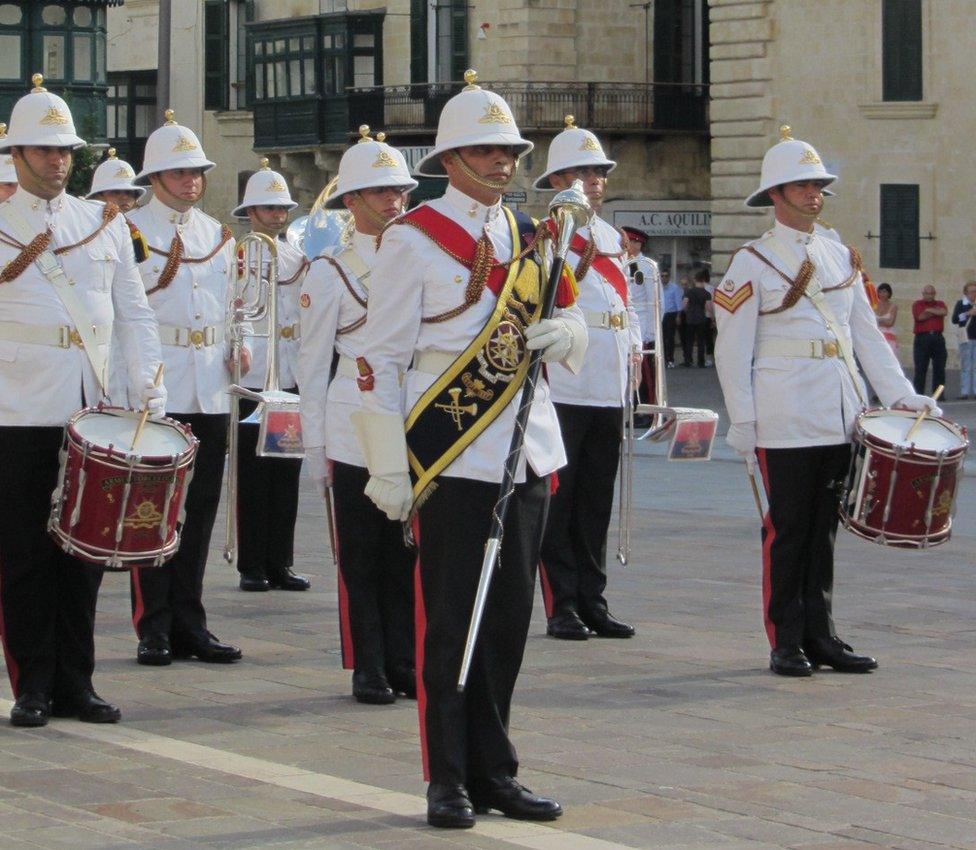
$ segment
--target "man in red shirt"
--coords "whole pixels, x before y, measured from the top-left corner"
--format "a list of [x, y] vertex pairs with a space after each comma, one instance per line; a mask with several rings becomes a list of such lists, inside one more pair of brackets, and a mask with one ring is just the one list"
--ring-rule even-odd
[[947, 359], [947, 351], [943, 333], [944, 319], [948, 311], [945, 303], [937, 300], [935, 287], [927, 284], [922, 291], [922, 298], [913, 303], [912, 310], [914, 321], [914, 343], [913, 347], [914, 367], [914, 387], [917, 393], [924, 394], [928, 365], [931, 360], [933, 373], [932, 389], [945, 384], [945, 367]]

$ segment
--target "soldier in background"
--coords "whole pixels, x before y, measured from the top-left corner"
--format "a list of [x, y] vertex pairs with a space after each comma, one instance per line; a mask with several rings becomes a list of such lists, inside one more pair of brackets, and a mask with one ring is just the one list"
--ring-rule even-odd
[[115, 148], [108, 148], [107, 157], [94, 171], [90, 190], [85, 197], [90, 200], [115, 203], [123, 213], [128, 214], [145, 194], [147, 190], [143, 187], [134, 185], [135, 172], [128, 163], [117, 158]]

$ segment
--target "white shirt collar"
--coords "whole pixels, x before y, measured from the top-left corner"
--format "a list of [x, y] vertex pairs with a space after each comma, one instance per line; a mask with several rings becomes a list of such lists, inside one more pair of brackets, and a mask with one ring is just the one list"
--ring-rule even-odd
[[458, 214], [460, 218], [467, 219], [479, 223], [491, 223], [496, 219], [501, 210], [501, 199], [490, 206], [486, 206], [480, 203], [453, 186], [449, 184], [443, 198]]
[[808, 232], [800, 231], [785, 225], [777, 220], [772, 229], [773, 233], [790, 244], [797, 244], [807, 246], [811, 243], [816, 235], [815, 232]]
[[185, 212], [180, 212], [170, 207], [164, 203], [154, 194], [147, 205], [158, 219], [176, 225], [185, 225], [190, 221], [194, 208], [191, 208]]
[[24, 210], [46, 213], [53, 213], [60, 212], [64, 207], [66, 193], [63, 191], [50, 200], [44, 199], [29, 192], [19, 185], [9, 200]]
[[352, 248], [364, 259], [372, 257], [376, 251], [376, 237], [362, 233], [356, 229], [352, 235], [351, 242]]

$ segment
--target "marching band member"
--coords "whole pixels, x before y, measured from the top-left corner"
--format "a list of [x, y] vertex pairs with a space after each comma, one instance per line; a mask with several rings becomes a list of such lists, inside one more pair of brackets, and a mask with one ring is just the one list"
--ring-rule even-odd
[[527, 637], [542, 529], [549, 500], [549, 476], [566, 461], [545, 381], [540, 382], [529, 416], [522, 459], [507, 514], [500, 569], [494, 577], [465, 693], [457, 692], [458, 675], [492, 513], [512, 436], [521, 381], [515, 379], [531, 348], [542, 349], [552, 375], [558, 361], [578, 370], [587, 334], [569, 286], [561, 286], [555, 318], [535, 322], [544, 275], [537, 262], [535, 222], [502, 206], [500, 197], [513, 176], [518, 159], [533, 148], [520, 134], [506, 101], [474, 84], [475, 72], [468, 71], [466, 88], [447, 102], [441, 114], [434, 149], [415, 167], [419, 174], [448, 177], [446, 194], [399, 217], [384, 231], [374, 264], [363, 355], [356, 361], [363, 408], [352, 416], [370, 476], [364, 493], [393, 520], [406, 520], [417, 493], [417, 645], [418, 703], [428, 802], [427, 822], [436, 827], [472, 827], [475, 813], [494, 808], [513, 818], [552, 820], [563, 811], [555, 801], [535, 796], [516, 781], [518, 759], [507, 732], [511, 700]]
[[626, 243], [625, 271], [627, 275], [629, 297], [636, 314], [642, 337], [642, 350], [651, 352], [642, 356], [640, 368], [641, 382], [639, 399], [649, 403], [656, 403], [654, 369], [654, 358], [664, 354], [657, 349], [657, 319], [655, 311], [655, 297], [663, 310], [663, 296], [660, 276], [657, 263], [641, 251], [648, 238], [648, 233], [633, 227], [622, 227]]
[[549, 379], [568, 460], [554, 494], [542, 548], [542, 576], [548, 622], [547, 633], [557, 639], [586, 640], [591, 631], [602, 637], [630, 638], [635, 628], [612, 617], [604, 593], [606, 586], [606, 548], [622, 434], [622, 408], [630, 388], [629, 363], [642, 344], [641, 331], [635, 311], [629, 302], [620, 233], [599, 216], [609, 172], [615, 167], [592, 132], [574, 126], [572, 115], [566, 117], [566, 128], [553, 139], [549, 149], [546, 171], [533, 184], [539, 190], [557, 190], [569, 187], [575, 179], [581, 179], [594, 213], [590, 224], [576, 231], [567, 260], [575, 261], [575, 274], [579, 287], [579, 302], [588, 326], [589, 342], [582, 370], [576, 375], [564, 370], [551, 370]]
[[764, 621], [771, 648], [770, 667], [776, 675], [807, 676], [820, 664], [845, 672], [866, 672], [878, 667], [874, 658], [858, 655], [837, 636], [832, 616], [833, 558], [840, 492], [850, 461], [850, 442], [855, 416], [866, 405], [867, 391], [854, 359], [855, 355], [884, 405], [939, 412], [932, 399], [915, 393], [878, 329], [863, 283], [863, 269], [857, 252], [813, 227], [834, 176], [826, 171], [814, 147], [790, 137], [788, 127], [781, 128], [782, 140], [765, 153], [760, 186], [745, 202], [750, 208], [774, 207], [774, 227], [736, 253], [714, 297], [717, 325], [716, 364], [731, 423], [726, 441], [753, 466], [757, 458], [769, 504], [762, 528]]
[[[12, 156], [8, 154], [0, 157], [0, 203], [6, 200], [17, 190], [17, 174]], [[7, 125], [0, 122], [0, 144], [2, 144], [6, 138], [6, 133]]]
[[[369, 475], [349, 418], [360, 406], [357, 359], [366, 355], [365, 327], [366, 309], [375, 285], [370, 270], [375, 258], [376, 239], [389, 220], [402, 213], [407, 193], [417, 186], [401, 153], [383, 142], [383, 133], [371, 140], [368, 126], [362, 125], [360, 141], [345, 152], [340, 162], [335, 190], [325, 203], [326, 209], [348, 208], [356, 224], [350, 240], [332, 253], [315, 258], [301, 290], [303, 336], [299, 364], [302, 388], [301, 407], [308, 470], [323, 497], [331, 485], [334, 499], [335, 553], [339, 568], [340, 630], [344, 668], [353, 669], [352, 692], [359, 703], [392, 704], [398, 692], [415, 697], [413, 590], [414, 553], [405, 546], [400, 522], [391, 520], [363, 494]], [[338, 357], [334, 377], [329, 380], [334, 357]], [[377, 289], [387, 281], [375, 280]]]
[[[298, 511], [298, 494], [301, 459], [256, 456], [259, 426], [251, 424], [239, 424], [238, 429], [238, 547], [237, 568], [240, 574], [239, 588], [245, 591], [265, 591], [269, 588], [302, 592], [311, 586], [308, 579], [293, 572], [294, 534]], [[297, 366], [300, 332], [298, 309], [298, 294], [307, 266], [305, 255], [278, 236], [286, 224], [289, 211], [299, 206], [292, 199], [283, 176], [269, 169], [267, 159], [262, 159], [260, 169], [248, 179], [242, 203], [231, 213], [236, 219], [250, 221], [252, 231], [276, 239], [278, 268], [277, 293], [277, 359], [279, 386], [287, 392], [297, 393]], [[243, 386], [258, 390], [264, 389], [269, 337], [249, 335], [247, 344], [251, 352], [251, 368], [241, 382]], [[249, 415], [258, 405], [254, 400], [240, 399], [240, 420]], [[254, 325], [254, 332], [267, 332], [266, 321]]]
[[123, 213], [128, 214], [145, 194], [147, 189], [134, 185], [135, 172], [129, 163], [117, 158], [115, 148], [109, 148], [106, 159], [95, 169], [89, 193], [85, 196], [87, 199], [115, 203]]
[[162, 415], [166, 397], [165, 387], [152, 387], [161, 354], [156, 326], [140, 281], [127, 228], [116, 206], [91, 203], [65, 194], [74, 149], [84, 146], [65, 101], [44, 89], [38, 73], [32, 91], [17, 102], [11, 115], [11, 136], [0, 140], [0, 154], [12, 156], [19, 189], [0, 206], [0, 551], [0, 602], [3, 645], [15, 702], [10, 718], [14, 726], [44, 726], [51, 715], [96, 723], [117, 723], [120, 710], [100, 698], [93, 690], [95, 609], [102, 571], [66, 555], [46, 533], [58, 473], [64, 423], [80, 406], [97, 404], [104, 396], [113, 326], [140, 399], [153, 413]]
[[[152, 185], [153, 199], [130, 214], [130, 221], [138, 227], [149, 245], [149, 258], [138, 266], [150, 305], [157, 317], [167, 380], [172, 390], [170, 416], [189, 425], [200, 442], [187, 495], [179, 551], [164, 569], [136, 568], [131, 573], [133, 623], [139, 638], [137, 662], [146, 665], [169, 665], [172, 659], [194, 657], [207, 662], [228, 663], [242, 658], [240, 649], [219, 642], [208, 630], [202, 594], [208, 548], [221, 491], [228, 423], [230, 367], [227, 360], [229, 348], [225, 323], [231, 280], [235, 273], [234, 242], [229, 229], [194, 207], [205, 191], [205, 173], [215, 166], [206, 158], [195, 133], [175, 122], [171, 109], [166, 111], [166, 123], [148, 137], [142, 171], [135, 179], [135, 185]], [[245, 347], [242, 354], [242, 372], [246, 372], [250, 357]]]

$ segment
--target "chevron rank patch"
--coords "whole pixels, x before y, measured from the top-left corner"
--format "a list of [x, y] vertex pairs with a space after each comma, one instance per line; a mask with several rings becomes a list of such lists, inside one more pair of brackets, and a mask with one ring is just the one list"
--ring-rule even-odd
[[738, 286], [731, 280], [727, 280], [719, 287], [715, 289], [713, 296], [714, 303], [732, 314], [753, 295], [753, 289], [751, 281], [747, 281], [744, 285]]

